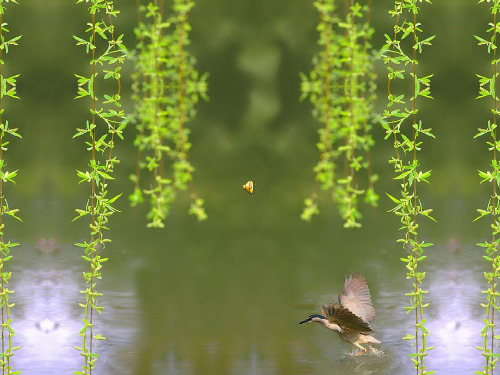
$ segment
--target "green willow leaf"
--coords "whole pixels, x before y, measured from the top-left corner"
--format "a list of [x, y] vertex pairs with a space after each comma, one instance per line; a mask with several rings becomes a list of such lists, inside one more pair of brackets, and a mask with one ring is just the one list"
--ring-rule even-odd
[[[103, 294], [97, 291], [97, 280], [101, 279], [102, 264], [107, 260], [100, 255], [110, 241], [104, 234], [110, 229], [107, 225], [109, 219], [117, 210], [111, 206], [121, 194], [108, 199], [108, 183], [113, 180], [114, 167], [119, 161], [112, 153], [115, 146], [114, 134], [123, 130], [127, 120], [121, 108], [120, 95], [121, 84], [119, 72], [127, 53], [120, 39], [116, 39], [114, 33], [113, 18], [119, 14], [111, 0], [85, 0], [91, 4], [88, 9], [90, 21], [86, 30], [88, 41], [75, 36], [76, 44], [84, 46], [89, 59], [91, 71], [89, 77], [82, 75], [75, 75], [78, 80], [78, 98], [85, 98], [91, 102], [90, 119], [86, 121], [85, 128], [77, 128], [73, 138], [85, 136], [84, 144], [89, 152], [89, 170], [76, 172], [80, 182], [90, 183], [90, 193], [84, 209], [76, 209], [77, 216], [72, 220], [84, 219], [89, 221], [90, 240], [75, 245], [85, 250], [82, 258], [86, 261], [89, 271], [82, 274], [87, 287], [80, 293], [84, 295], [84, 302], [79, 304], [85, 317], [80, 332], [82, 344], [76, 348], [84, 359], [79, 373], [90, 375], [96, 364], [100, 353], [92, 352], [88, 348], [96, 348], [92, 341], [103, 340], [102, 336], [94, 331], [94, 312], [101, 313], [103, 307], [99, 305], [99, 299]], [[101, 93], [102, 86], [109, 90], [110, 85], [102, 85], [103, 79], [116, 80], [116, 92]], [[97, 44], [93, 37], [94, 34], [100, 38]], [[105, 73], [110, 71], [114, 72], [107, 78]], [[114, 58], [108, 58], [112, 54]]]
[[[207, 87], [208, 75], [199, 73], [195, 66], [196, 60], [188, 51], [190, 30], [189, 13], [195, 3], [187, 0], [174, 0], [170, 14], [166, 17], [154, 2], [150, 1], [138, 10], [139, 23], [135, 31], [138, 40], [134, 54], [135, 71], [133, 75], [133, 99], [136, 106], [132, 121], [136, 124], [137, 134], [134, 143], [138, 149], [137, 167], [136, 172], [131, 178], [134, 184], [134, 193], [128, 197], [132, 206], [149, 200], [148, 227], [163, 228], [178, 191], [190, 191], [191, 204], [188, 212], [202, 221], [207, 217], [204, 207], [204, 200], [199, 198], [195, 192], [193, 180], [194, 168], [189, 161], [189, 152], [190, 148], [188, 123], [195, 117], [195, 107], [200, 98], [207, 100]], [[119, 71], [115, 69], [107, 74], [117, 75]], [[117, 98], [106, 98], [107, 101], [113, 101]]]
[[[410, 292], [404, 294], [409, 298], [409, 305], [404, 308], [408, 314], [417, 311], [414, 323], [414, 334], [407, 334], [403, 339], [413, 341], [420, 350], [408, 354], [418, 374], [430, 374], [425, 365], [425, 358], [432, 347], [428, 346], [426, 340], [429, 334], [423, 310], [429, 305], [422, 298], [428, 292], [421, 287], [426, 273], [416, 271], [428, 256], [423, 251], [430, 247], [431, 243], [419, 241], [417, 219], [419, 214], [435, 221], [431, 214], [433, 209], [423, 209], [420, 199], [418, 186], [422, 182], [430, 183], [431, 170], [421, 171], [418, 157], [423, 143], [422, 136], [435, 138], [431, 128], [424, 128], [422, 121], [418, 119], [418, 100], [422, 97], [432, 99], [430, 86], [432, 74], [420, 77], [417, 70], [418, 58], [424, 45], [430, 45], [435, 36], [418, 36], [424, 32], [417, 18], [419, 0], [395, 0], [393, 9], [389, 13], [399, 21], [394, 27], [393, 37], [386, 35], [386, 44], [382, 51], [388, 74], [388, 105], [383, 114], [382, 123], [386, 134], [385, 138], [393, 144], [395, 151], [388, 163], [393, 166], [396, 179], [401, 190], [396, 199], [392, 194], [385, 193], [397, 206], [391, 210], [400, 220], [400, 230], [404, 231], [404, 237], [396, 241], [402, 244], [408, 255], [401, 259], [405, 266], [407, 279], [411, 281]], [[405, 76], [411, 79], [406, 85], [414, 91], [408, 103], [403, 100], [403, 94], [393, 92], [391, 81], [397, 78], [404, 80]], [[405, 39], [412, 39], [410, 51], [403, 51], [403, 46], [408, 49], [408, 43], [401, 43]], [[398, 68], [399, 75], [395, 74], [395, 65], [404, 64], [405, 69]]]

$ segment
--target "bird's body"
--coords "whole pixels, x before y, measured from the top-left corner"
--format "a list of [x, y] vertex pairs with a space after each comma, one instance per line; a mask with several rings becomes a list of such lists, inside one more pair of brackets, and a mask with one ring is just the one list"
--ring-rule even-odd
[[367, 284], [363, 275], [357, 273], [350, 274], [345, 277], [343, 294], [339, 295], [339, 303], [335, 303], [321, 306], [321, 315], [317, 314], [311, 315], [299, 324], [310, 322], [317, 322], [323, 325], [327, 328], [338, 333], [343, 341], [349, 342], [361, 350], [360, 354], [366, 353], [366, 349], [360, 344], [368, 344], [371, 350], [373, 350], [371, 344], [378, 344], [382, 343], [370, 334], [374, 332], [369, 324], [375, 317], [375, 310], [372, 305], [370, 293]]

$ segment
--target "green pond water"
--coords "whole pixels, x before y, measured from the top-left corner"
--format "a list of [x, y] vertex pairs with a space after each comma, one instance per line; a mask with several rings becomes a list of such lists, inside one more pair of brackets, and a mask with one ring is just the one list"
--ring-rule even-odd
[[[303, 200], [313, 188], [312, 166], [316, 163], [317, 124], [312, 118], [310, 104], [299, 102], [299, 72], [307, 72], [316, 47], [316, 13], [311, 1], [245, 0], [200, 0], [192, 13], [192, 51], [197, 57], [199, 71], [209, 71], [210, 102], [200, 104], [197, 119], [191, 123], [196, 190], [206, 201], [209, 220], [200, 224], [187, 215], [188, 200], [180, 194], [164, 230], [145, 229], [145, 208], [130, 209], [124, 197], [118, 205], [121, 211], [110, 221], [112, 244], [104, 251], [108, 258], [99, 287], [105, 311], [96, 319], [96, 329], [108, 339], [97, 346], [101, 357], [95, 375], [222, 374], [413, 374], [410, 360], [411, 344], [400, 339], [412, 330], [412, 319], [404, 311], [410, 286], [400, 259], [406, 253], [397, 242], [399, 221], [388, 211], [392, 204], [383, 192], [396, 194], [398, 186], [387, 163], [392, 145], [383, 142], [383, 129], [375, 128], [374, 169], [382, 176], [377, 188], [382, 197], [378, 209], [364, 209], [363, 229], [345, 230], [328, 195], [320, 199], [321, 215], [308, 224], [299, 219]], [[73, 347], [79, 344], [78, 333], [82, 325], [81, 297], [83, 262], [80, 249], [72, 245], [88, 238], [85, 222], [71, 223], [75, 209], [84, 206], [88, 187], [78, 185], [75, 170], [85, 168], [87, 156], [81, 141], [72, 139], [75, 127], [83, 125], [87, 111], [84, 101], [76, 101], [76, 74], [88, 69], [85, 55], [74, 43], [72, 35], [81, 35], [86, 24], [85, 6], [62, 0], [27, 1], [9, 8], [8, 21], [14, 34], [23, 34], [22, 43], [8, 55], [7, 70], [22, 74], [18, 89], [22, 101], [7, 103], [8, 120], [20, 128], [24, 140], [15, 141], [7, 154], [9, 166], [20, 169], [17, 185], [6, 190], [11, 206], [20, 208], [24, 223], [7, 223], [7, 238], [21, 243], [12, 262], [15, 344], [21, 346], [12, 363], [26, 375], [69, 374], [81, 367], [81, 357]], [[427, 73], [435, 73], [432, 101], [422, 103], [422, 119], [433, 128], [438, 139], [426, 141], [421, 159], [424, 168], [433, 169], [432, 183], [419, 190], [425, 207], [434, 208], [438, 223], [421, 223], [421, 239], [434, 243], [423, 266], [427, 274], [429, 344], [435, 346], [427, 358], [428, 368], [442, 374], [466, 374], [480, 369], [484, 362], [478, 349], [484, 314], [481, 307], [485, 265], [475, 244], [489, 238], [489, 221], [473, 223], [476, 208], [486, 207], [491, 187], [479, 185], [477, 169], [487, 169], [488, 155], [484, 141], [472, 139], [477, 127], [487, 122], [490, 103], [473, 99], [478, 95], [475, 73], [488, 74], [490, 66], [485, 50], [476, 46], [473, 34], [483, 34], [489, 20], [487, 8], [467, 1], [443, 0], [432, 6], [423, 5], [422, 26], [430, 34], [438, 34], [433, 47], [426, 49], [420, 66]], [[309, 314], [318, 313], [319, 304], [336, 300], [347, 272], [361, 272], [366, 276], [378, 316], [373, 324], [383, 355], [354, 357], [351, 346], [318, 325], [297, 325]], [[132, 125], [126, 132], [127, 144], [117, 145], [121, 164], [111, 190], [128, 194], [133, 190], [126, 177], [136, 169]], [[373, 14], [377, 47], [383, 43], [383, 34], [391, 32], [390, 1], [379, 1]], [[135, 1], [114, 1], [123, 12], [118, 25], [132, 47]], [[380, 112], [384, 105], [384, 70], [380, 64]], [[241, 187], [249, 179], [256, 181], [256, 192], [249, 196]]]

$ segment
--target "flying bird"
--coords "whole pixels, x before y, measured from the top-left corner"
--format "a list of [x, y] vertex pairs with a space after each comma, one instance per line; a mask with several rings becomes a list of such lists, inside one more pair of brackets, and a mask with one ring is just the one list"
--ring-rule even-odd
[[309, 316], [298, 324], [310, 322], [317, 322], [323, 325], [327, 328], [338, 333], [343, 341], [349, 342], [361, 350], [356, 355], [366, 354], [367, 350], [362, 344], [368, 344], [371, 351], [375, 351], [371, 344], [381, 344], [381, 342], [372, 336], [373, 331], [369, 323], [375, 318], [375, 310], [372, 305], [370, 292], [364, 276], [358, 273], [353, 273], [345, 276], [343, 293], [338, 296], [340, 303], [331, 303], [320, 306], [321, 314], [314, 314]]

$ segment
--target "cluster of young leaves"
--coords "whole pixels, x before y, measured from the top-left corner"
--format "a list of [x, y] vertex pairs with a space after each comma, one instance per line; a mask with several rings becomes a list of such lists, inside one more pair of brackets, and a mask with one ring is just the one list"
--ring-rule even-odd
[[[411, 340], [415, 343], [415, 352], [409, 354], [417, 374], [429, 374], [434, 372], [427, 371], [424, 360], [432, 346], [428, 348], [426, 340], [429, 334], [425, 326], [424, 310], [429, 304], [424, 302], [424, 295], [428, 293], [422, 287], [426, 272], [419, 271], [419, 266], [426, 257], [425, 249], [433, 244], [418, 240], [418, 217], [423, 216], [434, 220], [431, 215], [433, 209], [424, 209], [417, 191], [417, 185], [422, 182], [430, 183], [431, 170], [421, 170], [418, 154], [423, 145], [422, 136], [435, 138], [430, 128], [425, 128], [418, 118], [417, 98], [432, 98], [430, 92], [431, 75], [421, 77], [417, 74], [418, 54], [422, 54], [422, 46], [430, 45], [435, 36], [422, 37], [422, 25], [417, 20], [420, 0], [396, 0], [393, 9], [389, 12], [396, 20], [393, 36], [385, 35], [386, 41], [382, 51], [388, 74], [388, 105], [384, 111], [382, 124], [386, 134], [385, 138], [393, 141], [395, 155], [390, 158], [389, 163], [393, 166], [396, 176], [393, 178], [399, 182], [400, 190], [399, 196], [388, 195], [395, 205], [391, 211], [400, 218], [401, 228], [404, 234], [398, 241], [408, 253], [406, 257], [401, 258], [407, 270], [407, 277], [412, 283], [412, 291], [406, 294], [410, 298], [410, 305], [405, 308], [408, 313], [415, 313], [415, 327], [414, 334], [409, 334], [402, 339]], [[392, 92], [391, 85], [394, 80], [404, 80], [411, 79], [411, 97], [406, 100], [404, 92], [396, 94]]]
[[[4, 76], [3, 71], [4, 59], [3, 54], [8, 52], [10, 46], [16, 46], [21, 36], [16, 36], [9, 39], [6, 35], [9, 31], [3, 17], [6, 11], [6, 4], [9, 0], [0, 0], [0, 83], [1, 81], [0, 90], [0, 304], [1, 326], [0, 330], [1, 340], [0, 367], [3, 375], [19, 374], [21, 371], [13, 371], [11, 364], [11, 358], [19, 347], [14, 347], [12, 339], [15, 333], [11, 325], [12, 319], [10, 316], [10, 310], [16, 304], [9, 302], [10, 296], [15, 292], [7, 287], [12, 275], [11, 272], [6, 271], [6, 265], [12, 258], [11, 249], [20, 244], [5, 240], [5, 222], [4, 217], [6, 215], [21, 221], [17, 215], [18, 209], [10, 208], [4, 193], [4, 183], [14, 183], [18, 170], [8, 171], [4, 155], [7, 150], [10, 142], [9, 138], [14, 137], [21, 138], [17, 129], [9, 126], [9, 122], [3, 118], [4, 116], [3, 100], [8, 97], [18, 99], [16, 88], [16, 83], [19, 75], [8, 76]], [[10, 0], [10, 2], [17, 3], [15, 0]]]
[[[492, 118], [484, 128], [479, 128], [475, 137], [487, 136], [488, 149], [493, 152], [489, 171], [478, 171], [482, 182], [488, 182], [492, 184], [492, 195], [486, 208], [477, 210], [479, 215], [476, 219], [491, 215], [492, 240], [476, 244], [487, 253], [482, 257], [490, 264], [491, 272], [483, 272], [488, 286], [482, 293], [486, 295], [486, 302], [481, 304], [485, 309], [484, 327], [481, 332], [483, 339], [483, 345], [478, 347], [485, 359], [485, 364], [482, 371], [475, 371], [479, 374], [493, 374], [500, 354], [495, 352], [495, 344], [500, 336], [495, 334], [495, 312], [499, 310], [498, 298], [500, 294], [496, 288], [496, 283], [500, 276], [500, 256], [498, 250], [500, 243], [500, 201], [499, 197], [500, 177], [500, 167], [497, 154], [500, 150], [500, 145], [497, 139], [497, 117], [500, 113], [498, 106], [497, 81], [498, 71], [498, 58], [497, 47], [498, 31], [500, 27], [500, 22], [497, 22], [497, 16], [500, 10], [500, 0], [492, 0], [491, 13], [493, 17], [493, 22], [489, 24], [486, 32], [490, 34], [488, 40], [475, 35], [479, 45], [484, 45], [492, 57], [492, 71], [490, 77], [479, 75], [479, 94], [477, 98], [488, 98], [493, 101], [492, 112]], [[480, 0], [480, 4], [486, 0]]]
[[[200, 74], [195, 68], [195, 59], [186, 49], [190, 42], [189, 35], [191, 28], [188, 22], [188, 15], [194, 5], [194, 1], [182, 0], [174, 0], [171, 16], [165, 18], [157, 1], [142, 5], [138, 8], [139, 22], [135, 31], [138, 42], [135, 53], [134, 96], [136, 108], [135, 119], [137, 130], [137, 135], [134, 143], [138, 149], [138, 164], [137, 171], [131, 178], [135, 185], [134, 193], [129, 196], [132, 206], [142, 203], [145, 195], [149, 197], [150, 210], [147, 216], [149, 220], [148, 226], [162, 228], [178, 191], [190, 189], [191, 203], [189, 213], [194, 215], [201, 221], [207, 218], [203, 200], [197, 196], [192, 183], [194, 168], [189, 160], [188, 152], [191, 147], [189, 140], [189, 130], [185, 125], [196, 115], [195, 106], [201, 98], [207, 101], [207, 74]], [[146, 170], [151, 176], [147, 187], [142, 187], [141, 170]]]
[[[76, 172], [80, 183], [89, 183], [90, 194], [84, 209], [76, 209], [77, 215], [74, 220], [86, 217], [89, 221], [90, 240], [75, 245], [84, 249], [85, 254], [81, 257], [88, 263], [88, 271], [83, 273], [86, 289], [80, 292], [86, 297], [80, 305], [84, 310], [83, 327], [80, 332], [83, 344], [76, 348], [85, 360], [81, 370], [74, 373], [91, 375], [99, 355], [96, 351], [96, 341], [106, 339], [94, 331], [94, 314], [102, 312], [103, 308], [98, 302], [102, 294], [96, 290], [96, 281], [100, 279], [103, 265], [108, 259], [100, 255], [110, 239], [105, 237], [109, 219], [118, 210], [113, 206], [121, 194], [111, 197], [108, 188], [108, 181], [113, 180], [113, 172], [119, 161], [113, 154], [117, 138], [123, 139], [123, 131], [126, 125], [126, 117], [121, 105], [121, 67], [126, 57], [126, 51], [122, 41], [123, 35], [116, 36], [113, 20], [119, 13], [112, 0], [85, 0], [88, 5], [88, 10], [91, 20], [87, 25], [85, 37], [74, 36], [77, 44], [85, 47], [86, 52], [89, 56], [91, 69], [88, 76], [75, 75], [78, 79], [78, 94], [76, 98], [84, 98], [90, 101], [90, 115], [84, 126], [78, 128], [74, 137], [86, 137], [85, 144], [90, 154], [90, 158], [87, 170]], [[113, 87], [107, 82], [116, 82], [116, 91], [99, 94], [98, 86]], [[77, 4], [85, 1], [79, 0]]]
[[[375, 55], [372, 50], [371, 41], [374, 32], [369, 22], [371, 2], [363, 5], [359, 1], [350, 0], [347, 4], [346, 14], [344, 20], [337, 15], [335, 0], [321, 0], [314, 3], [320, 15], [320, 22], [318, 26], [320, 51], [313, 59], [313, 68], [309, 75], [301, 74], [301, 100], [308, 98], [313, 105], [313, 115], [323, 126], [319, 130], [319, 140], [317, 147], [320, 153], [319, 161], [314, 168], [315, 178], [321, 189], [330, 191], [344, 221], [344, 227], [360, 227], [359, 221], [362, 216], [359, 210], [359, 196], [364, 194], [365, 202], [377, 206], [378, 197], [373, 188], [373, 183], [377, 180], [377, 176], [371, 173], [371, 165], [370, 150], [374, 143], [371, 132], [375, 117], [372, 110], [376, 87], [375, 82], [374, 66]], [[314, 214], [319, 214], [317, 201], [317, 187], [310, 197], [304, 200], [305, 206], [301, 216], [305, 220], [309, 221]], [[368, 187], [361, 189], [358, 176], [362, 170], [368, 171]], [[344, 166], [344, 173], [338, 172], [341, 162]]]

